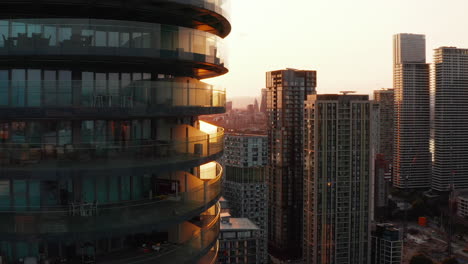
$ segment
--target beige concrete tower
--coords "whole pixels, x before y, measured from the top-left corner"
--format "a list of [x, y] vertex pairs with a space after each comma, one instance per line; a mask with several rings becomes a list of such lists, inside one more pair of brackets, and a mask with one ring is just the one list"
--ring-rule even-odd
[[396, 34], [394, 38], [394, 86], [395, 90], [394, 109], [395, 113], [394, 120], [394, 156], [393, 185], [399, 188], [426, 188], [430, 186], [431, 170], [431, 155], [429, 151], [430, 125], [429, 66], [425, 61], [425, 36], [417, 34]]

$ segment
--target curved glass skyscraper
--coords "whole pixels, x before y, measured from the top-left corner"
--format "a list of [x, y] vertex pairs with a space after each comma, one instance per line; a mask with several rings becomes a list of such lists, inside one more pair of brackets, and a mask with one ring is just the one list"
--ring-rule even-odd
[[199, 80], [227, 73], [222, 40], [231, 30], [226, 11], [226, 0], [147, 0], [129, 1], [107, 0], [32, 0], [18, 1], [0, 1], [0, 254], [2, 263], [162, 263], [213, 263], [217, 256], [219, 221], [218, 199], [220, 195], [222, 167], [214, 161], [223, 154], [223, 129], [197, 120], [199, 115], [225, 112], [225, 91], [204, 83]]

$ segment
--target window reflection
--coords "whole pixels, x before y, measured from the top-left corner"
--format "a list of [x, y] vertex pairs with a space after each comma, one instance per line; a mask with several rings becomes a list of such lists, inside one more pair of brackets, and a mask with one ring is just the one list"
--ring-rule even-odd
[[67, 107], [71, 106], [76, 107], [82, 106], [99, 108], [108, 107], [130, 108], [139, 107], [150, 107], [162, 105], [173, 106], [225, 106], [225, 91], [216, 90], [210, 85], [188, 78], [175, 78], [171, 76], [141, 72], [128, 73], [108, 72], [81, 72], [81, 80], [72, 80], [72, 72], [63, 70], [58, 71], [52, 70], [27, 69], [0, 70], [0, 96], [0, 106], [25, 107]]
[[[159, 56], [166, 58], [197, 59], [203, 61], [208, 60], [212, 63], [222, 63], [220, 54], [221, 46], [221, 39], [214, 35], [193, 29], [173, 26], [138, 22], [127, 22], [107, 20], [59, 19], [22, 19], [20, 20], [0, 20], [0, 48], [19, 49], [25, 52], [30, 51], [36, 52], [45, 49], [49, 52], [69, 52], [73, 50], [74, 54], [80, 53], [80, 48], [84, 48], [81, 53], [95, 52], [99, 54], [99, 50], [91, 51], [90, 47], [103, 48], [119, 48], [118, 55]], [[144, 51], [131, 51], [127, 49], [147, 49]], [[55, 47], [59, 50], [50, 49]]]

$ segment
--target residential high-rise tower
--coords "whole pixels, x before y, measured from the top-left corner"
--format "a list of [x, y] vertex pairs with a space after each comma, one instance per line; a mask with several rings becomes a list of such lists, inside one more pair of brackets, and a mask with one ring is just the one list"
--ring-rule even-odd
[[304, 100], [311, 94], [315, 94], [316, 80], [316, 72], [303, 70], [288, 69], [268, 72], [266, 78], [268, 126], [268, 150], [269, 156], [267, 174], [267, 179], [269, 190], [269, 208], [268, 227], [269, 253], [273, 260], [277, 262], [300, 259], [301, 255], [302, 236], [303, 180], [303, 118]]
[[350, 95], [325, 94], [309, 96], [305, 106], [304, 147], [305, 159], [304, 174], [304, 225], [303, 258], [305, 263], [316, 264], [363, 264], [370, 263], [370, 255], [369, 246], [370, 232], [369, 228], [370, 220], [372, 164], [374, 160], [371, 149], [374, 142], [372, 130], [373, 104], [366, 95]]
[[228, 71], [224, 62], [222, 38], [228, 35], [231, 29], [225, 7], [226, 1], [201, 0], [197, 2], [176, 0], [132, 1], [89, 1], [31, 0], [31, 1], [0, 1], [0, 145], [0, 257], [8, 263], [146, 263], [213, 263], [217, 257], [220, 211], [218, 202], [221, 192], [222, 167], [215, 161], [223, 154], [223, 129], [200, 121], [198, 115], [221, 113], [225, 111], [225, 91], [204, 83], [200, 79], [222, 75]]
[[396, 34], [394, 38], [394, 74], [393, 78], [394, 86], [394, 146], [393, 169], [393, 185], [399, 188], [430, 188], [431, 168], [431, 154], [429, 150], [430, 128], [430, 102], [429, 79], [429, 64], [426, 63], [425, 49], [425, 36], [416, 34]]
[[468, 49], [461, 49], [453, 47], [442, 47], [435, 50], [434, 61], [434, 77], [435, 99], [434, 122], [435, 138], [434, 163], [432, 183], [432, 189], [439, 191], [445, 191], [449, 190], [449, 186], [453, 183], [455, 188], [460, 189], [464, 189], [468, 188]]
[[[376, 156], [375, 164], [374, 191], [374, 205], [376, 210], [385, 207], [387, 204], [387, 198], [391, 181], [393, 154], [394, 124], [394, 89], [383, 89], [374, 91], [374, 101], [379, 104], [378, 127], [378, 144], [376, 144], [377, 149], [375, 150]], [[378, 216], [382, 214], [381, 212], [377, 212]]]

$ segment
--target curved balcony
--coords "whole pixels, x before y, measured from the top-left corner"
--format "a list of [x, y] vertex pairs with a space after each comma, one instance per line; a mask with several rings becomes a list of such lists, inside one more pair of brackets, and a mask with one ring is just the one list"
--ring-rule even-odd
[[79, 57], [79, 65], [89, 64], [95, 66], [103, 64], [106, 69], [117, 67], [124, 62], [133, 66], [147, 69], [151, 67], [160, 72], [165, 70], [172, 74], [176, 71], [193, 74], [200, 78], [212, 77], [226, 73], [224, 49], [221, 38], [213, 34], [195, 29], [159, 24], [140, 22], [108, 20], [84, 19], [12, 19], [10, 20], [0, 20], [0, 57], [6, 63], [18, 63], [16, 56], [28, 57], [28, 63], [41, 63], [56, 63], [62, 67], [66, 64], [74, 63], [73, 58]]
[[199, 81], [190, 81], [183, 78], [169, 81], [154, 81], [146, 80], [129, 82], [120, 80], [94, 81], [0, 81], [0, 116], [13, 120], [35, 118], [45, 118], [49, 119], [58, 118], [85, 118], [83, 119], [149, 117], [193, 114], [197, 115], [221, 113], [225, 111], [226, 96], [225, 91]]
[[59, 17], [80, 18], [85, 17], [89, 18], [153, 22], [171, 24], [186, 27], [196, 28], [225, 37], [230, 33], [231, 29], [229, 21], [229, 14], [230, 0], [140, 0], [137, 2], [124, 2], [116, 0], [98, 1], [90, 2], [86, 0], [70, 0], [66, 1], [46, 0], [24, 0], [20, 1], [12, 0], [5, 0], [0, 2], [0, 15], [3, 17], [35, 18], [40, 17]]
[[197, 263], [211, 263], [209, 262], [200, 262], [203, 260], [213, 260], [213, 254], [217, 255], [217, 247], [220, 228], [220, 206], [218, 202], [216, 205], [216, 214], [212, 220], [207, 225], [207, 226], [194, 232], [189, 239], [183, 242], [178, 245], [166, 248], [163, 252], [144, 254], [134, 252], [124, 256], [119, 256], [117, 259], [114, 255], [109, 259], [104, 259], [100, 260], [100, 263], [111, 264], [154, 263], [195, 263], [201, 261]]
[[38, 237], [45, 239], [54, 239], [59, 238], [64, 240], [80, 238], [105, 236], [110, 233], [114, 235], [141, 232], [146, 232], [150, 230], [164, 230], [173, 225], [190, 219], [201, 214], [210, 207], [216, 204], [221, 194], [221, 180], [223, 173], [222, 166], [217, 164], [216, 178], [204, 181], [201, 185], [195, 187], [173, 195], [159, 196], [149, 199], [114, 204], [82, 203], [72, 203], [67, 207], [43, 207], [39, 208], [25, 207], [18, 207], [0, 208], [0, 236], [5, 239], [9, 237], [13, 238]]
[[[22, 143], [0, 143], [0, 172], [6, 171], [10, 173], [26, 173], [33, 178], [35, 173], [44, 177], [43, 172], [52, 171], [90, 171], [114, 169], [130, 169], [134, 172], [147, 169], [174, 170], [197, 166], [216, 159], [222, 155], [224, 147], [224, 132], [223, 128], [218, 128], [218, 132], [207, 134], [192, 127], [199, 136], [188, 137], [176, 136], [177, 140], [150, 140], [102, 142], [96, 142], [88, 144], [67, 144], [63, 145]], [[182, 133], [184, 126], [177, 130]]]
[[219, 246], [219, 241], [218, 241], [213, 248], [211, 248], [207, 254], [200, 259], [197, 263], [200, 264], [213, 264], [217, 263], [218, 258]]

